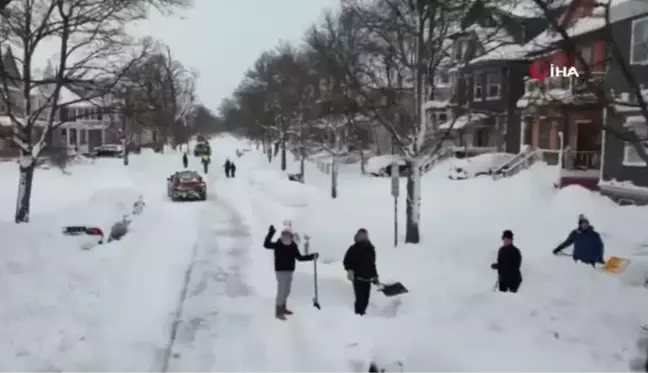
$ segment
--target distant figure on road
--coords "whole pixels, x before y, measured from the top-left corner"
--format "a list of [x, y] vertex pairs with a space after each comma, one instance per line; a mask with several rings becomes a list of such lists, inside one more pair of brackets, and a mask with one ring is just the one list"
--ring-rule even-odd
[[498, 281], [499, 291], [516, 293], [522, 281], [521, 271], [520, 271], [522, 259], [521, 252], [517, 247], [513, 245], [513, 231], [507, 230], [502, 233], [502, 247], [498, 250], [497, 262], [492, 264], [491, 268], [498, 271]]
[[207, 174], [208, 172], [208, 168], [210, 161], [211, 163], [210, 158], [209, 156], [205, 154], [202, 158], [202, 162], [204, 170], [204, 173]]
[[186, 168], [188, 167], [188, 157], [186, 152], [184, 153], [183, 154], [182, 161], [185, 169]]
[[236, 168], [236, 166], [234, 162], [231, 163], [230, 172], [230, 176], [233, 178], [235, 178]]
[[231, 171], [232, 163], [229, 159], [227, 159], [224, 165], [225, 173], [226, 177], [229, 178], [230, 176]]

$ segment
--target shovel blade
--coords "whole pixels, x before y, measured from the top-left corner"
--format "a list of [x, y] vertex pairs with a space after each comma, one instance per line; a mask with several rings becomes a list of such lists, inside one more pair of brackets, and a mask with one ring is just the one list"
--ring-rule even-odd
[[397, 283], [387, 284], [383, 284], [383, 286], [380, 290], [384, 295], [389, 297], [407, 293], [409, 292], [407, 288], [401, 283], [399, 282], [395, 282]]
[[319, 310], [321, 310], [321, 307], [319, 303], [315, 298], [313, 301], [313, 306]]

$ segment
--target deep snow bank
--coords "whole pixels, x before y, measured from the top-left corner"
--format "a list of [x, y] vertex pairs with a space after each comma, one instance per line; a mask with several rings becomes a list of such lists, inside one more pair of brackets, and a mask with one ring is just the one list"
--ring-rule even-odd
[[[514, 177], [495, 181], [487, 177], [459, 183], [447, 179], [449, 163], [444, 163], [425, 175], [422, 181], [421, 244], [403, 245], [405, 196], [399, 197], [399, 247], [393, 248], [393, 203], [390, 193], [390, 180], [349, 175], [341, 176], [339, 199], [328, 198], [328, 179], [308, 164], [306, 183], [320, 191], [309, 195], [308, 205], [300, 208], [293, 221], [295, 229], [311, 234], [313, 249], [322, 253], [320, 298], [327, 299], [326, 311], [312, 313], [312, 335], [325, 335], [333, 346], [348, 346], [346, 335], [362, 335], [358, 353], [366, 357], [379, 356], [386, 361], [403, 360], [407, 371], [461, 371], [474, 370], [521, 371], [530, 369], [548, 371], [626, 371], [631, 361], [641, 354], [636, 345], [642, 325], [648, 322], [648, 290], [634, 285], [646, 274], [645, 262], [636, 254], [644, 250], [648, 237], [643, 226], [648, 216], [646, 207], [620, 207], [603, 197], [578, 187], [571, 187], [558, 191], [553, 188], [555, 168], [538, 164]], [[411, 293], [395, 299], [373, 296], [369, 316], [360, 321], [350, 316], [350, 293], [340, 261], [356, 230], [361, 227], [367, 228], [378, 251], [378, 268], [383, 281], [397, 280], [405, 282]], [[550, 252], [574, 227], [579, 213], [585, 213], [606, 241], [606, 255], [632, 257], [633, 263], [623, 275], [611, 275], [574, 263], [567, 257], [555, 257]], [[489, 267], [495, 259], [503, 229], [512, 229], [523, 255], [523, 282], [520, 293], [514, 296], [492, 292], [497, 276]], [[271, 175], [264, 170], [264, 182], [273, 183]], [[339, 349], [331, 355], [343, 354]], [[400, 189], [404, 193], [405, 179]]]
[[[18, 225], [10, 222], [14, 201], [15, 165], [0, 164], [0, 189], [7, 192], [0, 201], [0, 209], [7, 214], [0, 223], [0, 235], [4, 241], [0, 251], [0, 333], [0, 370], [15, 371], [103, 371], [158, 370], [157, 361], [167, 342], [171, 318], [176, 306], [185, 269], [190, 258], [200, 204], [177, 205], [166, 201], [164, 178], [176, 169], [180, 159], [178, 154], [171, 152], [164, 155], [145, 153], [131, 156], [131, 165], [125, 168], [118, 159], [97, 160], [96, 164], [72, 166], [67, 175], [56, 169], [37, 170], [34, 183], [32, 219], [30, 223]], [[96, 225], [108, 231], [113, 222], [132, 212], [132, 204], [141, 194], [147, 204], [142, 215], [133, 217], [130, 233], [120, 241], [96, 247], [88, 251], [79, 249], [90, 238], [62, 236], [62, 225]]]

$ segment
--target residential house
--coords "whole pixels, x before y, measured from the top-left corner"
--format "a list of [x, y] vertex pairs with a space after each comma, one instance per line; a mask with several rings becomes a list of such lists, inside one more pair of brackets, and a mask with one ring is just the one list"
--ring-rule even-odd
[[[603, 30], [605, 22], [602, 12], [594, 11], [597, 2], [591, 0], [573, 0], [558, 21], [577, 46], [573, 49], [568, 47], [560, 34], [552, 29], [543, 32], [526, 45], [530, 56], [538, 61], [543, 61], [548, 65], [567, 68], [575, 67], [580, 72], [579, 76], [558, 76], [540, 80], [526, 79], [524, 96], [518, 102], [522, 117], [522, 143], [529, 145], [543, 153], [545, 161], [558, 166], [556, 186], [561, 187], [576, 184], [592, 189], [597, 189], [600, 168], [601, 150], [601, 127], [603, 123], [604, 105], [594, 92], [592, 85], [601, 87], [606, 72], [608, 47]], [[584, 74], [583, 60], [592, 74]]]
[[[637, 95], [634, 93], [629, 80], [622, 71], [616, 59], [612, 59], [605, 81], [606, 87], [610, 89], [616, 104], [605, 112], [605, 124], [620, 131], [603, 131], [603, 151], [599, 187], [601, 192], [620, 202], [626, 203], [630, 202], [644, 204], [648, 203], [648, 164], [640, 156], [633, 143], [625, 141], [618, 133], [630, 129], [642, 140], [640, 144], [648, 153], [648, 124], [645, 117], [641, 112]], [[635, 82], [639, 84], [644, 100], [648, 102], [648, 3], [642, 0], [629, 0], [618, 5], [612, 15], [611, 32], [624, 61], [628, 63]]]
[[[453, 34], [448, 70], [440, 72], [437, 87], [441, 89], [441, 98], [425, 102], [430, 120], [434, 119], [440, 124], [433, 129], [438, 133], [450, 132], [444, 135], [452, 145], [470, 148], [478, 152], [496, 150], [517, 153], [521, 149], [520, 130], [520, 114], [516, 107], [517, 100], [522, 96], [524, 89], [524, 77], [528, 75], [528, 61], [524, 45], [547, 28], [548, 22], [531, 0], [522, 0], [499, 4], [476, 3], [463, 21], [461, 31]], [[556, 1], [551, 11], [560, 12], [564, 8]]]
[[[0, 157], [14, 157], [18, 155], [18, 148], [13, 142], [14, 129], [17, 121], [21, 121], [25, 118], [26, 106], [25, 93], [19, 66], [13, 52], [12, 47], [6, 47], [1, 53], [3, 73], [6, 79], [0, 79]], [[45, 107], [46, 95], [47, 86], [41, 86], [30, 91], [30, 100], [32, 111], [35, 108]], [[41, 135], [49, 110], [40, 110], [38, 118], [35, 118], [33, 129], [31, 136], [35, 138]], [[34, 71], [35, 78], [41, 76], [39, 71]]]
[[59, 112], [56, 119], [61, 123], [52, 134], [53, 141], [60, 146], [82, 153], [90, 153], [95, 148], [106, 143], [120, 143], [120, 135], [117, 129], [120, 128], [121, 117], [111, 110], [109, 105], [104, 100], [84, 98], [67, 87], [61, 87], [59, 98]]

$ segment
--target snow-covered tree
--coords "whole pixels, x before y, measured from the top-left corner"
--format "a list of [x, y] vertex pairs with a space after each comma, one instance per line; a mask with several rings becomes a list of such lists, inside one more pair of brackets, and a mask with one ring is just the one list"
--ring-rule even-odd
[[[15, 69], [11, 69], [3, 63], [0, 67], [2, 82], [2, 96], [14, 129], [13, 143], [19, 148], [19, 174], [18, 193], [15, 216], [15, 222], [29, 222], [30, 200], [35, 167], [45, 148], [50, 145], [53, 131], [62, 124], [60, 109], [80, 101], [92, 101], [109, 94], [130, 67], [146, 53], [147, 47], [126, 35], [125, 27], [128, 23], [146, 17], [150, 1], [86, 0], [14, 0], [7, 7], [0, 17], [0, 32], [6, 39], [6, 43], [15, 50]], [[50, 73], [42, 77], [37, 74], [38, 61], [34, 58], [41, 49], [50, 47], [56, 45], [57, 54], [52, 57]], [[60, 92], [65, 89], [84, 91], [83, 97], [68, 103]], [[19, 88], [20, 95], [9, 94], [12, 86]], [[159, 6], [170, 4], [160, 0], [152, 0]], [[181, 0], [169, 0], [175, 4]]]

